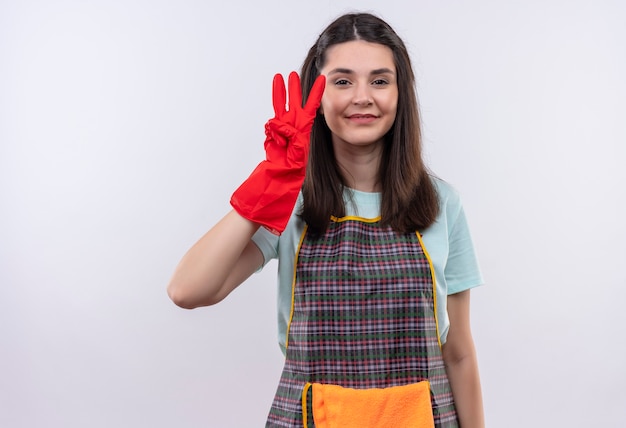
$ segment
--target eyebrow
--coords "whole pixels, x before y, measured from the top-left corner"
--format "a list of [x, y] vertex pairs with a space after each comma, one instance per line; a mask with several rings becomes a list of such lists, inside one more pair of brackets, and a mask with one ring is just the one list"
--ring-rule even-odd
[[[337, 74], [353, 74], [354, 72], [353, 70], [346, 68], [335, 68], [328, 73], [328, 75]], [[370, 75], [385, 74], [395, 74], [391, 69], [387, 68], [378, 68], [380, 69], [375, 69], [370, 72]]]

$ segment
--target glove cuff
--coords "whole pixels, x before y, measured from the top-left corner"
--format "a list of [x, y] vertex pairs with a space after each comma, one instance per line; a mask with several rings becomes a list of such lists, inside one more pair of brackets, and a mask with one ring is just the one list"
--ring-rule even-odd
[[300, 170], [285, 170], [272, 168], [269, 162], [265, 161], [260, 163], [250, 176], [234, 192], [230, 200], [231, 206], [243, 217], [266, 228], [274, 234], [279, 235], [284, 231], [292, 213], [304, 180], [304, 167]]

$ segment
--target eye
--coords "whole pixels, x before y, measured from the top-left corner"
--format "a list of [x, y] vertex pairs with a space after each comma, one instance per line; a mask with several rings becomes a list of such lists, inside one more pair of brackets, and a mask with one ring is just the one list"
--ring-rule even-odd
[[350, 82], [346, 79], [339, 79], [335, 80], [334, 84], [338, 86], [345, 86], [350, 84]]
[[377, 79], [372, 82], [372, 84], [375, 86], [383, 86], [388, 84], [389, 82], [385, 79]]

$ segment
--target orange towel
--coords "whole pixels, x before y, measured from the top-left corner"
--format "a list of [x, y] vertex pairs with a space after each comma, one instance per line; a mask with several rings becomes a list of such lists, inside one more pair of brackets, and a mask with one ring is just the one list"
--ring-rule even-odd
[[413, 384], [379, 389], [357, 389], [345, 388], [336, 385], [312, 384], [312, 404], [314, 421], [317, 428], [390, 428], [394, 427], [403, 428], [434, 428], [434, 424], [430, 394], [430, 386], [428, 380]]

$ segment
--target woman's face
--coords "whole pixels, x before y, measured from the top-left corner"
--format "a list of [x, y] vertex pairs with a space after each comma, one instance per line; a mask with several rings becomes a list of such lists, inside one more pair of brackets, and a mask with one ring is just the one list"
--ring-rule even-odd
[[384, 45], [357, 40], [331, 46], [326, 52], [326, 63], [321, 71], [326, 77], [326, 86], [321, 105], [321, 111], [331, 131], [334, 145], [343, 144], [365, 146], [382, 144], [383, 136], [391, 129], [396, 116], [398, 97], [398, 91], [396, 70], [391, 49]]

